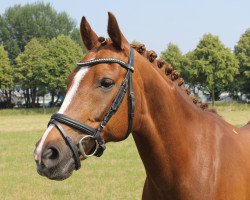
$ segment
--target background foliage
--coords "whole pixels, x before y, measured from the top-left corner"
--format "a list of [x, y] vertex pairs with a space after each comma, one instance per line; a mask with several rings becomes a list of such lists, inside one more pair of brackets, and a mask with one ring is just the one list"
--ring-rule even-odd
[[[38, 96], [42, 96], [46, 93], [51, 93], [52, 97], [51, 105], [53, 105], [55, 95], [62, 95], [66, 87], [66, 78], [75, 66], [76, 61], [81, 59], [83, 53], [86, 53], [86, 49], [82, 44], [78, 28], [76, 28], [75, 23], [65, 12], [57, 13], [50, 4], [45, 4], [40, 2], [35, 4], [16, 5], [7, 9], [5, 13], [0, 16], [0, 42], [2, 45], [0, 51], [1, 56], [4, 56], [1, 62], [0, 79], [0, 88], [5, 94], [6, 107], [12, 106], [10, 97], [13, 92], [15, 86], [23, 91], [26, 107], [33, 107], [38, 106]], [[4, 53], [6, 50], [8, 54]]]
[[[39, 106], [39, 98], [49, 93], [51, 97], [50, 105], [52, 106], [56, 104], [59, 98], [63, 97], [66, 87], [66, 78], [75, 66], [76, 61], [81, 59], [86, 52], [86, 49], [82, 43], [79, 31], [74, 21], [64, 12], [58, 12], [48, 3], [37, 2], [37, 3], [22, 5], [16, 5], [6, 10], [4, 14], [0, 15], [0, 103], [0, 107], [13, 107], [13, 96], [16, 91], [21, 91], [25, 101], [24, 105], [27, 107], [34, 107]], [[176, 69], [180, 72], [185, 80], [187, 87], [191, 88], [194, 94], [201, 90], [206, 95], [213, 101], [218, 100], [220, 95], [224, 92], [229, 92], [231, 96], [237, 99], [241, 99], [242, 94], [250, 98], [250, 29], [247, 29], [240, 38], [233, 51], [228, 48], [221, 42], [219, 37], [210, 33], [203, 35], [195, 49], [185, 54], [183, 54], [178, 46], [172, 43], [168, 44], [166, 49], [161, 54], [161, 58], [172, 65]], [[133, 44], [140, 43], [134, 39]]]
[[235, 47], [234, 52], [239, 61], [239, 71], [240, 73], [236, 78], [235, 84], [232, 85], [232, 87], [231, 91], [235, 92], [239, 92], [240, 91], [243, 93], [248, 94], [249, 98], [250, 96], [250, 29], [247, 29], [238, 42]]
[[238, 62], [236, 58], [233, 53], [229, 49], [224, 46], [217, 36], [213, 36], [212, 34], [205, 34], [202, 38], [193, 52], [193, 58], [196, 62], [195, 67], [197, 67], [200, 86], [202, 86], [203, 91], [208, 92], [212, 99], [213, 105], [216, 98], [217, 100], [221, 91], [225, 91], [227, 86], [233, 81], [235, 76], [238, 72]]
[[10, 64], [10, 62], [8, 58], [8, 53], [1, 44], [0, 47], [0, 59], [1, 63], [0, 72], [0, 89], [3, 90], [9, 90], [13, 88], [13, 68]]
[[183, 55], [177, 45], [171, 43], [168, 45], [166, 50], [161, 53], [161, 58], [175, 67], [182, 75], [188, 84], [195, 94], [195, 88], [210, 96], [212, 102], [219, 99], [220, 94], [224, 92], [230, 92], [233, 97], [238, 97], [244, 94], [249, 95], [249, 82], [250, 78], [248, 70], [250, 55], [250, 41], [247, 30], [242, 36], [235, 48], [238, 49], [233, 52], [221, 42], [218, 36], [215, 36], [209, 33], [204, 35], [199, 42], [194, 50]]

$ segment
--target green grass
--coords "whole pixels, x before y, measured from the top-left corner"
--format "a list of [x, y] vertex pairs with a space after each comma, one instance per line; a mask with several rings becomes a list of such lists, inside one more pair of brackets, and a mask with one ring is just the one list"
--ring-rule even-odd
[[50, 114], [36, 114], [38, 113], [23, 115], [17, 113], [14, 116], [11, 110], [9, 114], [1, 110], [0, 113], [0, 200], [26, 200], [37, 199], [48, 200], [85, 199], [89, 200], [96, 199], [120, 200], [127, 199], [140, 199], [142, 191], [145, 174], [144, 169], [131, 136], [125, 142], [113, 143], [107, 144], [107, 148], [103, 156], [99, 158], [90, 158], [86, 160], [80, 170], [73, 173], [72, 177], [64, 181], [60, 182], [52, 181], [38, 175], [33, 158], [33, 153], [35, 142], [40, 138], [46, 127]]
[[[216, 109], [218, 109], [220, 111], [250, 111], [250, 104], [246, 103], [232, 102], [216, 102], [215, 105]], [[211, 105], [210, 106], [211, 108]]]
[[[143, 167], [131, 135], [126, 141], [108, 144], [104, 155], [100, 158], [90, 158], [83, 162], [83, 166], [80, 170], [73, 173], [72, 177], [64, 181], [60, 182], [52, 181], [38, 175], [36, 171], [33, 156], [34, 144], [41, 136], [45, 129], [50, 116], [55, 110], [46, 110], [46, 114], [42, 114], [43, 110], [38, 110], [34, 109], [26, 110], [21, 109], [19, 110], [0, 110], [0, 200], [27, 200], [31, 199], [54, 200], [78, 199], [91, 200], [95, 199], [114, 200], [123, 200], [140, 199], [141, 197], [145, 175]], [[250, 118], [250, 105], [223, 104], [221, 105], [216, 105], [218, 112], [228, 121], [235, 125], [240, 126], [246, 123]]]
[[37, 115], [42, 114], [52, 114], [58, 111], [59, 109], [58, 107], [55, 107], [51, 108], [45, 108], [47, 109], [39, 108], [31, 108], [27, 109], [23, 108], [13, 109], [3, 109], [1, 110], [0, 108], [0, 116], [4, 116], [17, 115], [34, 115], [39, 114]]
[[[244, 125], [249, 121], [250, 121], [250, 104], [246, 104], [234, 102], [230, 102], [228, 103], [222, 102], [224, 103], [216, 103], [215, 106], [216, 109], [219, 114], [220, 115], [227, 121], [232, 124], [238, 127], [240, 127]], [[211, 105], [210, 106], [211, 108]]]

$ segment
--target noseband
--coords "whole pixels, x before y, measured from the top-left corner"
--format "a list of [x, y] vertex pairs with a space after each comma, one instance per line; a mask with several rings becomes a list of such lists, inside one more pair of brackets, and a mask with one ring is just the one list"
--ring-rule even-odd
[[[73, 154], [75, 161], [75, 168], [76, 170], [80, 169], [81, 165], [80, 159], [79, 152], [85, 157], [94, 156], [100, 157], [105, 149], [105, 144], [100, 134], [112, 116], [115, 114], [124, 98], [127, 89], [129, 93], [128, 98], [128, 124], [127, 137], [132, 130], [134, 114], [135, 102], [135, 98], [133, 90], [132, 81], [132, 74], [134, 70], [134, 55], [133, 50], [134, 49], [130, 48], [129, 62], [127, 63], [118, 59], [114, 58], [108, 58], [98, 59], [82, 62], [82, 61], [76, 64], [80, 67], [88, 66], [90, 67], [97, 64], [104, 63], [116, 63], [120, 64], [123, 68], [127, 69], [127, 73], [121, 85], [117, 94], [112, 103], [111, 107], [105, 115], [98, 128], [96, 129], [93, 128], [84, 123], [75, 120], [63, 114], [56, 113], [52, 115], [48, 125], [53, 124], [58, 130], [65, 141], [65, 142], [69, 147]], [[73, 141], [66, 133], [60, 124], [64, 124], [79, 131], [85, 135], [79, 142], [77, 146]], [[94, 151], [91, 155], [86, 155], [84, 148], [82, 143], [85, 138], [90, 138], [94, 139], [96, 143], [96, 147]]]

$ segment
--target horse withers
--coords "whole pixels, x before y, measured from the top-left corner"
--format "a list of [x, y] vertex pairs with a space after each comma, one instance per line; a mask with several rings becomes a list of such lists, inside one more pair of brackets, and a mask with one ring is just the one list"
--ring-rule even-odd
[[123, 35], [114, 16], [109, 12], [108, 31], [110, 38], [106, 39], [98, 37], [83, 16], [80, 28], [82, 39], [89, 52], [70, 75], [68, 79], [68, 89], [63, 103], [58, 113], [52, 116], [47, 129], [35, 148], [34, 156], [39, 174], [54, 180], [62, 180], [67, 178], [76, 170], [80, 168], [81, 162], [90, 156], [101, 156], [105, 149], [105, 143], [112, 141], [118, 142], [125, 140], [131, 131], [147, 174], [142, 196], [142, 200], [160, 199], [201, 200], [243, 200], [250, 199], [250, 124], [240, 128], [230, 125], [215, 113], [211, 112], [194, 98], [190, 98], [189, 93], [182, 85], [184, 81], [172, 67], [155, 58], [154, 53], [146, 51], [142, 45], [132, 47]]

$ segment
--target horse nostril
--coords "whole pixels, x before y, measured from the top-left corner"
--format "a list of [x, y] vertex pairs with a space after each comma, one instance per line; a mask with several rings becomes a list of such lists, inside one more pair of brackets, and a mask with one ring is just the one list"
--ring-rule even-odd
[[41, 161], [41, 165], [42, 165], [46, 168], [50, 168], [54, 167], [58, 164], [59, 160], [59, 151], [54, 147], [50, 147], [48, 148], [43, 152]]
[[52, 147], [48, 148], [43, 154], [43, 158], [49, 160], [55, 160], [59, 158], [59, 153], [57, 149]]

